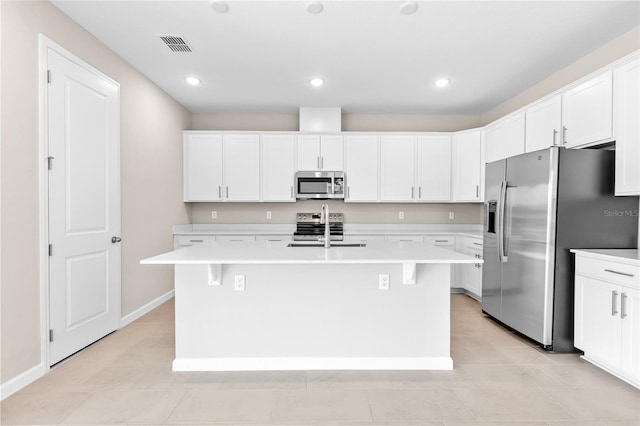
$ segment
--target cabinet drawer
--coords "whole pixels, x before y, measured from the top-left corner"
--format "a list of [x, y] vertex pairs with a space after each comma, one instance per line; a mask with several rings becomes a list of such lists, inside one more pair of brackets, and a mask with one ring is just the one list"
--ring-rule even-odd
[[251, 242], [256, 241], [256, 237], [253, 235], [218, 235], [217, 237], [217, 241], [228, 242]]
[[292, 241], [292, 235], [290, 234], [282, 234], [280, 235], [256, 235], [256, 240], [259, 241], [280, 242], [288, 242]]
[[451, 235], [441, 235], [437, 236], [427, 236], [425, 241], [429, 244], [439, 246], [454, 246], [455, 244], [455, 236]]
[[387, 237], [387, 241], [392, 242], [424, 242], [424, 236], [420, 235], [388, 235]]
[[604, 260], [590, 258], [577, 255], [575, 268], [576, 274], [590, 277], [634, 288], [640, 288], [640, 268], [636, 266]]
[[361, 234], [363, 235], [344, 235], [344, 241], [347, 242], [382, 242], [386, 241], [386, 235], [367, 235]]
[[212, 235], [194, 235], [190, 236], [182, 236], [176, 237], [177, 245], [181, 247], [191, 246], [197, 244], [205, 242], [211, 242], [216, 240], [216, 237]]
[[474, 238], [465, 237], [464, 243], [464, 247], [468, 249], [474, 250], [478, 250], [482, 251], [483, 247], [483, 240]]

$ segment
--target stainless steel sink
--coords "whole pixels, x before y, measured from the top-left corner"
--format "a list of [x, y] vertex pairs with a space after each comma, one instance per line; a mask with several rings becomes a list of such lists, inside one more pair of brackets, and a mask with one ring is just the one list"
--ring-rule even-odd
[[[324, 243], [320, 242], [292, 242], [287, 245], [287, 247], [324, 247]], [[352, 243], [332, 242], [330, 247], [366, 247], [366, 243]]]

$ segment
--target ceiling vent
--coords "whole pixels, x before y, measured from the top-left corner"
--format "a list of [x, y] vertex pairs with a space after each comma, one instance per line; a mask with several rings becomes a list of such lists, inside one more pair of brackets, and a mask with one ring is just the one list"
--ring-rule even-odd
[[193, 52], [192, 48], [189, 44], [182, 36], [174, 35], [158, 35], [161, 39], [169, 48], [173, 52], [182, 53], [186, 53]]

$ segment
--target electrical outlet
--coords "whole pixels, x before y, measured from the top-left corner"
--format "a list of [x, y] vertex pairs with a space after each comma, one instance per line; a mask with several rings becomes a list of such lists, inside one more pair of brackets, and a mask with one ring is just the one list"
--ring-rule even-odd
[[217, 211], [211, 211], [211, 218], [213, 219], [217, 219]]
[[452, 220], [453, 220], [455, 216], [454, 213], [455, 212], [449, 212], [449, 219]]
[[272, 212], [270, 211], [266, 211], [266, 219], [272, 219]]
[[234, 278], [234, 290], [237, 291], [245, 291], [245, 276], [243, 275], [235, 275]]
[[390, 283], [389, 274], [379, 274], [379, 289], [382, 290], [389, 290]]
[[404, 213], [405, 212], [401, 211], [399, 213], [399, 219], [402, 220], [404, 219]]

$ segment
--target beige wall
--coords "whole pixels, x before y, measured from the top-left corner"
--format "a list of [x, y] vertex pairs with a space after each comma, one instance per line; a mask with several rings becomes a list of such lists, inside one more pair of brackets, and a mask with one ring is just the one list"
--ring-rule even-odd
[[[342, 113], [342, 131], [429, 131], [433, 132], [442, 131], [455, 131], [469, 129], [480, 126], [480, 117], [473, 115], [449, 116], [409, 114], [354, 114]], [[255, 113], [251, 114], [233, 113], [193, 113], [192, 118], [192, 130], [218, 130], [271, 131], [299, 131], [299, 114], [266, 114]]]
[[635, 51], [640, 49], [640, 27], [636, 27], [561, 70], [546, 78], [542, 81], [514, 97], [508, 100], [482, 115], [480, 120], [481, 125], [485, 125], [559, 89]]
[[[422, 204], [408, 203], [404, 204], [370, 203], [346, 203], [339, 201], [329, 201], [330, 211], [345, 213], [345, 223], [382, 223], [405, 224], [480, 224], [482, 219], [482, 203]], [[276, 224], [280, 223], [291, 224], [296, 222], [295, 213], [300, 212], [319, 212], [323, 201], [309, 200], [293, 203], [189, 203], [192, 223], [257, 223]], [[217, 220], [211, 220], [211, 211], [217, 211]], [[266, 220], [266, 211], [272, 211], [272, 220]], [[455, 220], [448, 220], [448, 212], [454, 212]], [[404, 220], [399, 220], [398, 211], [404, 211]]]
[[127, 314], [174, 288], [171, 269], [137, 265], [139, 260], [172, 247], [171, 225], [188, 221], [186, 208], [182, 202], [181, 175], [181, 130], [190, 128], [191, 114], [132, 67], [48, 2], [36, 1], [2, 1], [1, 30], [1, 123], [1, 168], [1, 280], [1, 379], [4, 383], [40, 363], [39, 236], [38, 149], [38, 33], [42, 33], [120, 83], [121, 87], [121, 174], [122, 244], [122, 315]]

